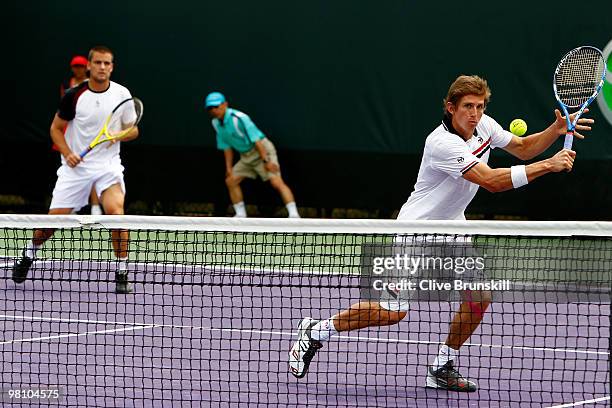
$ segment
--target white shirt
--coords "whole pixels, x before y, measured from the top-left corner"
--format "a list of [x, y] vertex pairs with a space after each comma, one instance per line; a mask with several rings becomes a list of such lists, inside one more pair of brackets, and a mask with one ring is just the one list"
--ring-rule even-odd
[[422, 160], [414, 190], [399, 212], [398, 219], [407, 220], [465, 220], [464, 212], [478, 190], [479, 186], [461, 177], [479, 162], [487, 163], [492, 148], [505, 147], [511, 140], [513, 136], [510, 132], [506, 131], [493, 119], [487, 115], [483, 115], [472, 137], [466, 141], [456, 133], [449, 120], [445, 119], [426, 139]]
[[[88, 86], [88, 81], [85, 82], [67, 91], [60, 103], [58, 114], [60, 118], [69, 121], [65, 134], [66, 141], [71, 150], [76, 154], [82, 153], [98, 134], [108, 116], [120, 102], [131, 97], [129, 90], [123, 86], [111, 81], [108, 89], [100, 92], [92, 91]], [[99, 168], [121, 164], [120, 155], [120, 143], [105, 143], [96, 147], [86, 155], [83, 162], [78, 165], [82, 168]], [[63, 155], [61, 164], [66, 165]]]

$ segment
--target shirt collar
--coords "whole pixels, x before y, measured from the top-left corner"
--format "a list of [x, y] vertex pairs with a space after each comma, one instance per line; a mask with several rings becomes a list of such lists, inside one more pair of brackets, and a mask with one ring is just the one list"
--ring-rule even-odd
[[[451, 115], [445, 114], [444, 115], [442, 121], [442, 123], [445, 129], [449, 132], [454, 134], [458, 136], [463, 140], [464, 140], [462, 136], [455, 129], [452, 124], [452, 119]], [[474, 130], [474, 135], [472, 136], [478, 136], [478, 133], [476, 127]]]
[[224, 127], [227, 124], [231, 122], [231, 118], [234, 110], [228, 107], [226, 110], [224, 117], [221, 119], [214, 119], [219, 125]]
[[224, 125], [230, 123], [233, 111], [232, 109], [228, 107], [226, 110], [224, 117], [222, 122], [223, 122]]

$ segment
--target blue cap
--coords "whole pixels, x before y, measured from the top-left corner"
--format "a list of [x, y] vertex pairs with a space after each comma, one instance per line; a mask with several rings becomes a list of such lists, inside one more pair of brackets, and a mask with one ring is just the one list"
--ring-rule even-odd
[[219, 92], [213, 92], [209, 94], [208, 95], [205, 100], [205, 108], [214, 107], [218, 106], [225, 102], [226, 102], [226, 100], [223, 94]]

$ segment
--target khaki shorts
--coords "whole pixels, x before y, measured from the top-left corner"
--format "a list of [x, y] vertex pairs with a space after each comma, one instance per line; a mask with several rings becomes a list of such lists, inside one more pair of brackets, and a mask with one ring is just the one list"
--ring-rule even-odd
[[[240, 160], [233, 166], [233, 172], [234, 176], [244, 177], [254, 179], [258, 176], [264, 181], [268, 181], [273, 176], [280, 176], [280, 165], [279, 167], [279, 171], [274, 173], [267, 171], [257, 149], [254, 147], [249, 151], [241, 154]], [[266, 138], [263, 138], [262, 142], [267, 154], [269, 162], [279, 165], [277, 154], [273, 143]]]

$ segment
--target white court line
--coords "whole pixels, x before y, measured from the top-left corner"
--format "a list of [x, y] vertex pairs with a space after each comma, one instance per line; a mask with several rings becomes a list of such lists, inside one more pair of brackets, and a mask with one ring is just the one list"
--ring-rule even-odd
[[78, 323], [97, 324], [120, 325], [143, 326], [150, 326], [154, 324], [152, 323], [122, 322], [101, 320], [76, 319], [62, 318], [29, 316], [4, 315], [0, 315], [0, 319], [13, 320], [23, 320], [44, 321], [66, 323]]
[[128, 331], [139, 330], [156, 327], [156, 325], [151, 325], [147, 326], [129, 327], [124, 328], [94, 331], [85, 332], [81, 333], [74, 333], [32, 338], [18, 339], [8, 341], [0, 342], [0, 345], [10, 344], [24, 342], [30, 342], [59, 339], [61, 338], [78, 337], [85, 336], [93, 334], [102, 334], [122, 332]]
[[[138, 262], [129, 262], [128, 267], [130, 271], [139, 272], [144, 272], [148, 268], [158, 268], [163, 270], [186, 271], [191, 272], [195, 271], [204, 272], [251, 272], [292, 274], [303, 275], [317, 275], [352, 276], [358, 277], [359, 273], [343, 272], [345, 271], [333, 272], [320, 270], [292, 269], [263, 268], [259, 267], [248, 268], [237, 266], [233, 266], [210, 264], [195, 265], [170, 262], [166, 263]], [[37, 267], [61, 263], [70, 263], [74, 266], [65, 269], [72, 270], [79, 269], [73, 264], [86, 263], [96, 266], [88, 269], [100, 269], [100, 272], [104, 272], [104, 265], [114, 264], [117, 261], [110, 259], [106, 261], [85, 259], [56, 259], [52, 258], [34, 260], [33, 267]], [[0, 264], [0, 267], [12, 266], [14, 261], [10, 260]], [[15, 259], [7, 256], [0, 256], [0, 259]], [[146, 268], [144, 270], [138, 268]]]
[[[89, 270], [100, 270], [100, 272], [105, 272], [106, 266], [114, 264], [118, 261], [113, 259], [105, 260], [77, 259], [46, 258], [44, 259], [36, 259], [33, 261], [32, 268], [50, 266], [68, 263], [70, 267], [62, 267], [63, 270], [77, 270], [79, 264], [86, 263], [90, 265], [95, 265], [95, 267], [90, 267]], [[166, 263], [129, 262], [128, 266], [143, 267], [157, 267], [166, 269], [183, 270], [206, 270], [208, 265], [195, 265], [175, 263], [170, 262]], [[0, 263], [0, 267], [12, 266], [15, 258], [4, 256], [0, 256], [0, 259], [9, 259], [7, 262]], [[138, 272], [142, 272], [142, 270], [135, 269]]]
[[604, 397], [588, 400], [571, 403], [564, 404], [560, 405], [556, 405], [548, 407], [549, 408], [564, 408], [578, 406], [582, 405], [591, 404], [604, 401], [609, 401], [611, 397], [609, 396], [605, 396], [607, 397]]
[[[22, 316], [0, 315], [0, 318], [22, 320], [29, 320], [50, 321], [68, 323], [91, 323], [115, 325], [128, 325], [146, 328], [159, 328], [182, 329], [217, 331], [256, 334], [267, 334], [294, 337], [296, 334], [292, 332], [252, 329], [218, 328], [203, 326], [141, 323], [132, 323], [105, 321], [54, 318], [50, 317], [36, 317]], [[575, 349], [568, 349], [537, 347], [521, 346], [510, 346], [490, 344], [472, 343], [464, 343], [464, 346], [503, 349], [511, 350], [515, 349], [520, 350], [540, 351], [557, 353], [578, 354], [610, 355], [610, 352]], [[338, 335], [333, 338], [390, 343], [411, 344], [431, 344], [438, 345], [442, 344], [441, 342], [421, 340], [398, 339], [360, 336], [354, 336]]]

